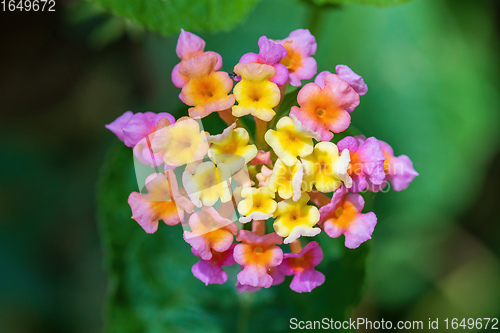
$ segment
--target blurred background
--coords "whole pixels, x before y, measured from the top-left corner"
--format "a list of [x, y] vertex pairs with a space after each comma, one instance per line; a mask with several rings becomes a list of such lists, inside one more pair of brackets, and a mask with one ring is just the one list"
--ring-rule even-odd
[[[333, 71], [336, 64], [345, 64], [362, 75], [370, 90], [352, 116], [352, 123], [366, 134], [391, 143], [397, 155], [408, 154], [420, 174], [406, 191], [377, 194], [373, 208], [379, 219], [372, 239], [355, 254], [360, 266], [350, 271], [335, 271], [353, 256], [340, 247], [343, 240], [320, 239], [335, 244], [324, 248], [328, 259], [320, 268], [331, 281], [309, 296], [291, 295], [287, 281], [283, 288], [248, 296], [237, 295], [233, 287], [206, 287], [189, 273], [195, 260], [184, 243], [176, 245], [182, 231], [164, 227], [149, 239], [131, 219], [125, 198], [137, 187], [133, 180], [132, 156], [104, 126], [127, 110], [165, 112], [179, 116], [188, 113], [177, 97], [179, 90], [170, 82], [170, 72], [178, 60], [174, 51], [178, 33], [164, 36], [123, 18], [112, 15], [94, 3], [79, 1], [58, 1], [55, 12], [0, 12], [0, 103], [1, 107], [0, 220], [0, 332], [102, 332], [165, 332], [198, 331], [200, 325], [207, 331], [254, 331], [249, 326], [266, 331], [286, 331], [291, 315], [307, 321], [337, 315], [369, 318], [373, 320], [426, 320], [430, 319], [500, 317], [500, 215], [498, 211], [500, 178], [499, 35], [500, 4], [496, 1], [416, 0], [397, 6], [381, 7], [353, 3], [316, 9], [306, 2], [284, 0], [259, 1], [226, 31], [211, 33], [194, 30], [207, 41], [207, 48], [223, 55], [223, 70], [230, 72], [244, 52], [258, 52], [257, 39], [262, 35], [281, 40], [296, 28], [310, 28], [317, 38], [317, 69]], [[214, 117], [203, 123], [206, 128], [221, 126]]]

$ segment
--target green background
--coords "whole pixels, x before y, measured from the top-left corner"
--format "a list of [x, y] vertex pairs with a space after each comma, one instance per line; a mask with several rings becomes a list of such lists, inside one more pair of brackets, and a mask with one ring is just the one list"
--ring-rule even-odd
[[[241, 8], [224, 7], [225, 1], [219, 0], [204, 21], [188, 8], [173, 21], [156, 20], [166, 36], [147, 30], [132, 21], [108, 14], [104, 9], [87, 2], [58, 3], [56, 13], [0, 13], [2, 56], [0, 63], [1, 145], [0, 181], [3, 189], [0, 195], [0, 326], [5, 332], [117, 332], [220, 332], [287, 331], [290, 316], [304, 320], [339, 319], [351, 316], [381, 320], [418, 320], [500, 316], [500, 218], [497, 210], [500, 162], [499, 141], [498, 2], [416, 0], [388, 8], [354, 3], [317, 9], [305, 2], [282, 0], [241, 2]], [[419, 175], [406, 191], [377, 194], [373, 208], [379, 220], [371, 241], [356, 250], [344, 250], [341, 239], [318, 238], [326, 257], [319, 269], [326, 274], [326, 284], [307, 296], [288, 290], [289, 279], [282, 286], [254, 294], [237, 294], [231, 285], [206, 287], [191, 275], [190, 267], [196, 260], [181, 238], [181, 229], [161, 225], [157, 234], [147, 236], [131, 218], [126, 196], [135, 189], [131, 152], [103, 127], [127, 110], [169, 112], [177, 116], [187, 114], [170, 79], [171, 70], [178, 60], [175, 54], [176, 33], [183, 22], [206, 40], [207, 48], [223, 55], [223, 70], [230, 71], [244, 52], [257, 52], [257, 39], [262, 35], [281, 40], [293, 29], [310, 27], [318, 40], [318, 70], [334, 70], [335, 64], [346, 64], [362, 75], [370, 90], [352, 116], [353, 124], [364, 133], [391, 143], [397, 153], [410, 156]], [[205, 129], [221, 127], [213, 116], [204, 122]]]

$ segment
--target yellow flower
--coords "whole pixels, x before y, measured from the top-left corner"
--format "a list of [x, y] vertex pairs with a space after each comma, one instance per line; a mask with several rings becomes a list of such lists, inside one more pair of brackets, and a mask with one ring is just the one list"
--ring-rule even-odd
[[212, 162], [204, 162], [198, 165], [194, 174], [191, 174], [188, 170], [184, 171], [182, 178], [183, 184], [191, 200], [197, 207], [201, 207], [202, 203], [206, 206], [212, 206], [220, 199], [222, 203], [230, 201], [232, 197], [230, 184], [231, 180], [231, 172], [228, 166], [221, 163], [216, 165]]
[[191, 117], [196, 118], [201, 118], [206, 116], [215, 111], [222, 111], [231, 108], [234, 104], [235, 99], [233, 95], [228, 95], [233, 86], [233, 82], [226, 72], [219, 71], [215, 71], [217, 60], [217, 55], [210, 53], [206, 53], [181, 61], [179, 69], [180, 74], [190, 79], [183, 87], [181, 93], [182, 98], [186, 105], [195, 106], [188, 110]]
[[345, 148], [340, 157], [336, 144], [329, 142], [320, 142], [315, 146], [312, 154], [302, 159], [304, 170], [304, 179], [302, 189], [308, 192], [312, 190], [313, 184], [319, 192], [331, 192], [339, 188], [342, 181], [348, 189], [352, 186], [352, 180], [347, 171], [350, 160], [349, 151]]
[[252, 220], [265, 220], [273, 216], [273, 214], [277, 207], [277, 203], [273, 200], [275, 196], [273, 191], [266, 187], [257, 188], [245, 187], [241, 191], [241, 197], [244, 199], [238, 203], [238, 209], [239, 213], [245, 216], [240, 218], [240, 223], [246, 223]]
[[203, 159], [208, 150], [208, 145], [205, 132], [201, 132], [198, 122], [188, 117], [179, 119], [174, 125], [164, 127], [154, 132], [151, 143], [151, 147], [154, 153], [159, 153], [163, 148], [163, 159], [165, 163], [171, 166], [179, 166], [199, 160]]
[[255, 145], [249, 145], [249, 134], [244, 128], [235, 128], [237, 124], [233, 124], [225, 129], [222, 134], [218, 135], [210, 136], [207, 139], [209, 143], [212, 143], [209, 150], [209, 158], [216, 163], [223, 163], [229, 166], [233, 174], [240, 170], [243, 166], [251, 161], [257, 154], [257, 149]]
[[280, 91], [277, 85], [269, 80], [274, 76], [276, 72], [275, 68], [267, 64], [249, 63], [246, 64], [240, 63], [234, 67], [234, 72], [241, 76], [241, 81], [235, 85], [233, 91], [238, 105], [232, 108], [233, 115], [239, 117], [250, 114], [264, 121], [270, 121], [275, 115], [273, 108], [279, 104], [280, 98]]
[[313, 138], [320, 140], [316, 133], [310, 131], [303, 127], [297, 119], [293, 117], [283, 117], [278, 122], [276, 131], [271, 129], [266, 132], [265, 137], [266, 142], [270, 145], [278, 157], [288, 166], [293, 166], [298, 161], [297, 156], [304, 157], [312, 153], [313, 151]]
[[279, 196], [284, 199], [289, 199], [293, 197], [293, 201], [297, 201], [301, 196], [301, 189], [303, 174], [303, 168], [301, 163], [299, 162], [290, 167], [284, 164], [281, 159], [277, 159], [276, 163], [273, 169], [271, 177], [269, 179], [268, 184], [269, 188], [273, 191], [278, 191]]
[[320, 233], [321, 229], [317, 228], [313, 228], [320, 219], [320, 215], [318, 209], [314, 206], [308, 206], [309, 196], [304, 192], [297, 201], [289, 200], [291, 199], [280, 201], [274, 215], [277, 217], [273, 225], [274, 229], [279, 236], [286, 237], [284, 241], [285, 244], [291, 243], [301, 236], [307, 236], [311, 237]]

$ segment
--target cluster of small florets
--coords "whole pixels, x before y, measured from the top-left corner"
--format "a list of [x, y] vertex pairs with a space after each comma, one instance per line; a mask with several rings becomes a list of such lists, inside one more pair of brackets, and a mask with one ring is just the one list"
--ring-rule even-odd
[[[296, 292], [309, 292], [325, 282], [325, 276], [314, 268], [322, 261], [323, 253], [318, 242], [309, 240], [323, 231], [332, 238], [345, 237], [345, 246], [352, 249], [371, 238], [377, 219], [373, 212], [363, 213], [364, 201], [360, 191], [380, 191], [390, 183], [396, 192], [405, 189], [418, 173], [414, 169], [411, 161], [405, 154], [396, 157], [388, 144], [373, 137], [348, 136], [336, 143], [332, 142], [335, 133], [341, 133], [349, 127], [352, 113], [368, 89], [362, 78], [345, 65], [335, 66], [336, 74], [324, 71], [316, 75], [317, 66], [313, 56], [316, 51], [316, 40], [308, 30], [298, 29], [282, 40], [272, 40], [262, 35], [258, 42], [259, 52], [243, 55], [231, 74], [221, 71], [222, 57], [215, 52], [205, 51], [204, 39], [185, 31], [181, 31], [176, 50], [181, 61], [172, 70], [172, 81], [176, 87], [181, 88], [180, 99], [189, 106], [189, 116], [176, 120], [168, 113], [138, 113], [126, 112], [106, 127], [128, 146], [132, 148], [137, 160], [156, 169], [145, 180], [145, 191], [131, 193], [128, 202], [132, 210], [132, 217], [148, 234], [156, 231], [160, 220], [169, 225], [183, 224], [184, 240], [191, 245], [193, 254], [201, 259], [192, 268], [193, 275], [207, 285], [226, 283], [228, 276], [221, 266], [240, 265], [236, 287], [241, 291], [253, 291], [282, 283], [287, 275], [294, 275], [289, 287]], [[206, 132], [201, 125], [201, 119], [216, 111], [229, 126], [220, 134]], [[296, 105], [286, 110], [280, 108], [288, 85], [300, 87], [303, 81], [315, 76], [314, 82], [305, 84], [298, 93]], [[255, 134], [251, 136], [247, 129], [248, 119], [255, 122]]]

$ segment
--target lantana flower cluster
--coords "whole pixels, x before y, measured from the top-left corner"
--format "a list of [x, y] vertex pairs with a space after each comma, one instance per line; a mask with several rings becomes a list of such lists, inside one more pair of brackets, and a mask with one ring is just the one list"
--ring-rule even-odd
[[[324, 283], [326, 277], [315, 268], [324, 259], [320, 243], [311, 239], [322, 232], [333, 238], [343, 237], [346, 248], [354, 249], [371, 238], [378, 219], [373, 212], [363, 212], [365, 203], [360, 191], [381, 191], [390, 184], [395, 191], [403, 191], [418, 174], [407, 155], [395, 156], [390, 145], [374, 137], [346, 136], [335, 144], [333, 135], [344, 132], [350, 125], [352, 113], [360, 103], [360, 97], [368, 92], [364, 79], [345, 65], [337, 65], [334, 73], [324, 71], [317, 74], [317, 65], [314, 57], [317, 46], [315, 38], [306, 28], [293, 31], [286, 39], [272, 40], [263, 35], [258, 41], [259, 53], [244, 53], [232, 73], [222, 72], [222, 57], [217, 53], [205, 50], [205, 40], [183, 29], [178, 40], [176, 51], [180, 61], [172, 70], [172, 82], [181, 89], [179, 97], [188, 107], [188, 116], [176, 120], [170, 113], [134, 113], [128, 111], [107, 126], [126, 146], [132, 147], [136, 160], [155, 169], [146, 179], [144, 191], [131, 193], [128, 200], [134, 220], [148, 233], [156, 233], [160, 220], [170, 226], [182, 223], [184, 240], [192, 247], [192, 254], [200, 259], [192, 268], [193, 275], [207, 285], [225, 283], [229, 278], [223, 266], [240, 265], [236, 286], [240, 292], [253, 291], [283, 283], [286, 276], [293, 276], [289, 287], [296, 292], [309, 292]], [[202, 126], [202, 118], [216, 112], [227, 125], [222, 133], [207, 132]], [[295, 105], [287, 109], [280, 107], [289, 86], [299, 87]], [[256, 133], [247, 129], [253, 121]], [[303, 81], [315, 78], [313, 82], [302, 85]]]

